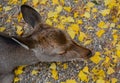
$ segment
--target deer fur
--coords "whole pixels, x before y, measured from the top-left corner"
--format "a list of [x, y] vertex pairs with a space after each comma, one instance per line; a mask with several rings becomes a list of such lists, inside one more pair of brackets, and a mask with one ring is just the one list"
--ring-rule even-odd
[[34, 64], [40, 62], [54, 62], [52, 61], [59, 62], [70, 61], [74, 59], [82, 59], [80, 58], [86, 59], [92, 56], [91, 51], [88, 49], [78, 45], [78, 44], [75, 43], [67, 33], [67, 32], [53, 27], [46, 24], [42, 23], [41, 17], [38, 12], [31, 7], [27, 5], [22, 5], [21, 7], [21, 11], [25, 22], [32, 26], [34, 28], [33, 32], [29, 35], [25, 37], [22, 37], [10, 36], [1, 32], [0, 33], [0, 83], [12, 83], [13, 81], [14, 76], [13, 71], [17, 66], [24, 65], [29, 65]]

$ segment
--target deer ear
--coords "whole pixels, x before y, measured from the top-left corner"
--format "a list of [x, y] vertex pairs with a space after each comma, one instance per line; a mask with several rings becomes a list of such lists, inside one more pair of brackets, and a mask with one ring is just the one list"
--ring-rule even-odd
[[35, 25], [41, 22], [41, 16], [40, 15], [36, 10], [31, 7], [27, 5], [22, 5], [21, 8], [22, 15], [24, 19], [26, 22], [27, 23], [31, 25], [33, 27], [35, 27]]

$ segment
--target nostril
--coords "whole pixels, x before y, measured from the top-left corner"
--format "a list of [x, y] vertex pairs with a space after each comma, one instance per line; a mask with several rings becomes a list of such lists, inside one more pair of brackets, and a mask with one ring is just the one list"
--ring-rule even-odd
[[88, 58], [92, 57], [92, 53], [89, 49], [88, 56], [87, 54]]

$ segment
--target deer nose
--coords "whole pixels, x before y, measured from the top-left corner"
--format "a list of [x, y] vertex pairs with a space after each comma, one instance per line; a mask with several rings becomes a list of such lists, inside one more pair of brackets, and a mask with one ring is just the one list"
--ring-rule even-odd
[[92, 51], [91, 53], [90, 49], [87, 55], [88, 58], [92, 57]]

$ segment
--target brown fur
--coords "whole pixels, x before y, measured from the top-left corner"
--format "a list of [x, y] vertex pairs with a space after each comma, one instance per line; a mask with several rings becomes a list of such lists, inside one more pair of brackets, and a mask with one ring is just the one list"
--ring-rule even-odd
[[67, 33], [67, 32], [50, 26], [46, 24], [43, 24], [41, 20], [41, 17], [38, 12], [37, 12], [32, 8], [31, 7], [26, 5], [22, 5], [21, 7], [21, 11], [23, 15], [24, 20], [34, 28], [34, 30], [31, 34], [26, 37], [19, 37], [9, 36], [5, 34], [1, 33], [0, 34], [0, 73], [0, 83], [12, 83], [13, 78], [14, 76], [12, 72], [14, 68], [20, 65], [27, 65], [34, 64], [41, 61], [42, 62], [50, 62], [54, 61], [59, 62], [69, 61], [82, 58], [86, 59], [87, 58], [91, 57], [91, 51], [88, 49], [78, 45], [73, 41]]

